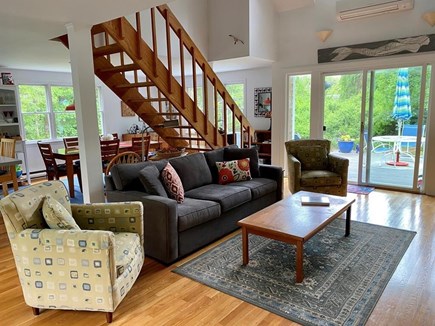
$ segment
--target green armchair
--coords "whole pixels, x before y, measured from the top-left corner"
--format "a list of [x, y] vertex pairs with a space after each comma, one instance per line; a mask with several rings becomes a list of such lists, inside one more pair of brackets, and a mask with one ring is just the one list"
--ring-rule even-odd
[[[143, 233], [143, 208], [141, 202], [110, 203], [71, 205], [65, 185], [59, 181], [50, 181], [30, 186], [11, 194], [0, 201], [0, 211], [3, 217], [12, 249], [18, 274], [26, 304], [32, 307], [34, 314], [38, 316], [40, 308], [49, 309], [82, 310], [106, 312], [107, 323], [112, 321], [112, 314], [132, 287], [142, 268], [144, 260]], [[68, 211], [80, 229], [49, 229], [43, 215], [44, 203], [48, 196], [56, 201], [59, 211]]]
[[288, 165], [288, 183], [290, 192], [295, 193], [301, 190], [343, 196], [347, 196], [348, 171], [349, 161], [345, 158], [330, 154], [330, 140], [292, 140], [285, 143], [287, 153]]

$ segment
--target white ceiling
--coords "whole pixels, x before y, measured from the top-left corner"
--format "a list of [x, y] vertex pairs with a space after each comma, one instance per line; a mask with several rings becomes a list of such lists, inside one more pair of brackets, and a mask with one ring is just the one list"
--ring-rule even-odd
[[[171, 0], [74, 0], [40, 0], [36, 1], [14, 0], [0, 0], [0, 68], [5, 67], [17, 69], [23, 69], [53, 71], [70, 71], [68, 50], [59, 43], [48, 40], [66, 33], [65, 24], [72, 23], [78, 28], [90, 26], [118, 17], [123, 16], [161, 4], [171, 2]], [[277, 11], [281, 12], [313, 4], [315, 0], [273, 0]]]

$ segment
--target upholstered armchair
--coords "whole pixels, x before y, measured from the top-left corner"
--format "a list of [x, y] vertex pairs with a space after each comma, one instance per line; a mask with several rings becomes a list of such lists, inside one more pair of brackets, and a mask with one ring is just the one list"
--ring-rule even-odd
[[35, 315], [39, 314], [39, 309], [85, 310], [106, 312], [107, 323], [112, 321], [112, 314], [132, 287], [141, 270], [144, 261], [143, 238], [143, 208], [141, 202], [109, 203], [70, 205], [68, 194], [63, 183], [55, 180], [34, 185], [13, 193], [0, 201], [0, 208], [11, 244], [17, 270], [26, 304], [31, 306]]
[[343, 196], [347, 196], [348, 171], [349, 161], [345, 158], [330, 154], [330, 140], [292, 140], [285, 143], [288, 159], [288, 179], [289, 189], [291, 193], [295, 193], [301, 190]]

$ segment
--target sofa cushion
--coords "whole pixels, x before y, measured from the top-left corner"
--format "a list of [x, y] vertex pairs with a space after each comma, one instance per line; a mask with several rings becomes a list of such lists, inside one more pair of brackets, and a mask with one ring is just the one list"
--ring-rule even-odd
[[177, 172], [186, 191], [195, 188], [208, 184], [212, 183], [212, 176], [203, 153], [197, 153], [170, 159], [170, 163]]
[[155, 165], [148, 165], [139, 171], [139, 178], [144, 187], [146, 192], [150, 194], [159, 196], [168, 197], [164, 187], [160, 180], [160, 173]]
[[185, 197], [193, 198], [197, 199], [213, 201], [219, 203], [221, 207], [221, 211], [224, 212], [228, 211], [233, 208], [241, 205], [245, 203], [250, 201], [252, 197], [249, 189], [245, 187], [221, 185], [217, 184], [210, 184], [201, 187], [190, 190], [185, 193]]
[[235, 182], [251, 180], [249, 158], [237, 160], [232, 161], [216, 162], [218, 169], [219, 176], [218, 183], [224, 185], [233, 182]]
[[61, 204], [57, 200], [53, 198], [49, 195], [46, 195], [42, 207], [42, 212], [44, 219], [48, 226], [52, 229], [61, 229], [76, 230], [80, 230], [80, 227], [78, 226], [70, 212]]
[[135, 249], [141, 246], [140, 241], [140, 236], [136, 233], [132, 233], [120, 232], [118, 233], [114, 233], [115, 239], [115, 245], [114, 252], [115, 262], [117, 273], [117, 277], [123, 274], [125, 270], [127, 270], [137, 254], [139, 254]]
[[162, 171], [161, 175], [164, 186], [170, 198], [175, 199], [178, 203], [182, 203], [184, 200], [184, 190], [183, 185], [179, 176], [169, 161], [166, 166]]
[[111, 169], [111, 173], [113, 181], [117, 190], [122, 190], [126, 191], [130, 190], [145, 191], [145, 189], [138, 177], [139, 175], [139, 171], [145, 167], [151, 165], [155, 165], [160, 173], [166, 165], [168, 160], [160, 160], [162, 161], [151, 162], [151, 161], [135, 163], [124, 164], [120, 164], [114, 165]]
[[209, 167], [212, 177], [212, 182], [214, 183], [218, 183], [218, 169], [216, 165], [216, 162], [220, 162], [224, 161], [224, 148], [218, 148], [218, 149], [210, 151], [204, 153], [204, 156]]
[[328, 166], [328, 159], [326, 149], [322, 146], [300, 146], [297, 151], [297, 157], [301, 164], [301, 170], [327, 170]]
[[227, 184], [227, 186], [232, 186], [245, 187], [250, 189], [251, 193], [253, 199], [256, 199], [276, 191], [277, 189], [277, 183], [275, 180], [263, 178], [254, 178], [249, 181], [245, 181], [232, 183]]
[[260, 177], [258, 158], [258, 150], [255, 148], [242, 148], [226, 147], [224, 150], [224, 161], [228, 161], [237, 160], [245, 158], [249, 158], [250, 160], [250, 168], [251, 176], [255, 178], [256, 177]]
[[330, 171], [309, 170], [307, 171], [302, 171], [301, 176], [300, 185], [303, 187], [338, 186], [342, 184], [342, 180], [341, 176], [335, 173]]
[[221, 215], [221, 209], [219, 203], [212, 201], [200, 200], [186, 197], [184, 202], [178, 205], [178, 231], [181, 232], [196, 226], [204, 223], [210, 220], [217, 218]]

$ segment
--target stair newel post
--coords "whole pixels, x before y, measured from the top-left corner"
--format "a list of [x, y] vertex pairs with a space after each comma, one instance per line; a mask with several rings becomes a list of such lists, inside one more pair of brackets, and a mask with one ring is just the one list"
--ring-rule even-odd
[[168, 76], [168, 91], [171, 95], [172, 93], [172, 56], [171, 51], [170, 30], [170, 25], [168, 15], [168, 10], [166, 9], [164, 10], [164, 14], [166, 25], [166, 32], [167, 52], [168, 73], [167, 78]]
[[224, 143], [226, 147], [228, 144], [228, 138], [227, 136], [228, 132], [227, 128], [228, 130], [227, 122], [228, 124], [227, 117], [227, 105], [226, 96], [226, 92], [223, 92], [223, 110], [224, 128]]
[[153, 55], [153, 71], [154, 77], [158, 77], [157, 70], [157, 63], [158, 59], [157, 46], [156, 27], [155, 20], [155, 8], [151, 8], [150, 12], [151, 16], [151, 25], [152, 35]]
[[136, 12], [136, 29], [137, 35], [136, 33], [137, 39], [136, 38], [137, 48], [137, 56], [140, 61], [142, 59], [141, 46], [142, 38], [141, 21], [140, 12]]
[[214, 145], [217, 145], [218, 139], [217, 141], [218, 135], [218, 94], [216, 84], [216, 78], [213, 78], [213, 82], [214, 98], [214, 114], [215, 112], [214, 119], [215, 121], [214, 126], [215, 124], [214, 133]]
[[203, 102], [205, 119], [204, 120], [204, 131], [205, 135], [208, 135], [208, 122], [209, 118], [208, 101], [208, 82], [206, 69], [205, 62], [202, 66], [203, 76]]
[[182, 30], [180, 29], [179, 28], [178, 33], [180, 44], [180, 64], [181, 76], [182, 96], [181, 101], [182, 99], [182, 109], [185, 109], [185, 99], [186, 93], [185, 76], [184, 57], [184, 44], [182, 35]]
[[192, 47], [191, 49], [192, 57], [192, 74], [193, 90], [194, 110], [194, 121], [195, 123], [198, 121], [197, 116], [197, 109], [198, 105], [197, 100], [197, 88], [196, 69], [196, 63], [195, 52], [195, 48]]
[[241, 143], [241, 148], [244, 148], [245, 139], [244, 136], [243, 119], [243, 115], [240, 115], [239, 121], [240, 123], [240, 127]]

